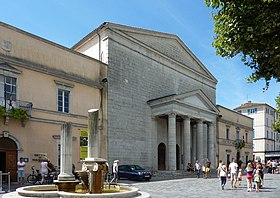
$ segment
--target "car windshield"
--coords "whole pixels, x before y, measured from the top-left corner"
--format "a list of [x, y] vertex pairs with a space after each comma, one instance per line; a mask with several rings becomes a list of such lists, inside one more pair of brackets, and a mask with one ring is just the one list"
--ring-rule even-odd
[[132, 170], [145, 170], [145, 169], [138, 165], [131, 165], [130, 168]]

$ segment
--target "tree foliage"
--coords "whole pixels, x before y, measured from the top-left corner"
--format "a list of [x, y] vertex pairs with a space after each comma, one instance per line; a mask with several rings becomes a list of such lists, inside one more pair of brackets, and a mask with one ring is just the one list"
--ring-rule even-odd
[[280, 134], [280, 93], [276, 98], [275, 100], [277, 105], [276, 109], [277, 107], [277, 110], [276, 111], [279, 117], [275, 122], [273, 125], [273, 130], [279, 132]]
[[255, 82], [261, 79], [266, 80], [266, 88], [268, 87], [271, 79], [276, 79], [277, 82], [280, 82], [280, 0], [205, 0], [206, 5], [215, 9], [213, 17], [215, 24], [214, 34], [215, 33], [213, 45], [215, 48], [217, 54], [223, 57], [233, 57], [240, 54], [243, 62], [253, 70], [252, 75], [248, 78], [249, 82]]

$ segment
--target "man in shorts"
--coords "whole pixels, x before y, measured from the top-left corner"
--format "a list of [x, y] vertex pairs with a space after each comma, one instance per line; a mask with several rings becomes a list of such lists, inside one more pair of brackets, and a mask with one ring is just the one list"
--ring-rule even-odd
[[233, 159], [233, 160], [229, 165], [230, 177], [231, 175], [230, 180], [231, 178], [230, 184], [232, 188], [235, 187], [233, 188], [237, 188], [236, 185], [237, 181], [238, 165], [236, 162], [236, 159]]
[[22, 156], [18, 162], [17, 161], [18, 173], [18, 183], [20, 184], [24, 184], [24, 180], [25, 172], [24, 174], [25, 161], [24, 163]]

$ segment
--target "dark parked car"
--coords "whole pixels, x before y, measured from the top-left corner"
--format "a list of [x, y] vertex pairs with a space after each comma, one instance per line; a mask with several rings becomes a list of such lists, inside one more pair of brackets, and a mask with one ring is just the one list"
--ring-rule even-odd
[[118, 168], [118, 173], [119, 179], [121, 178], [125, 178], [133, 180], [142, 180], [149, 181], [151, 178], [151, 172], [145, 170], [145, 169], [138, 165], [119, 165]]

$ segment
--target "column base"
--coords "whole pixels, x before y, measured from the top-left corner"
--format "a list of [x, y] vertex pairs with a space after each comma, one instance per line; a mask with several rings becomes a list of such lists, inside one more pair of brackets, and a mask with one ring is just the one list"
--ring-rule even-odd
[[60, 174], [58, 176], [58, 181], [75, 181], [75, 176], [73, 174], [69, 174], [64, 173]]

